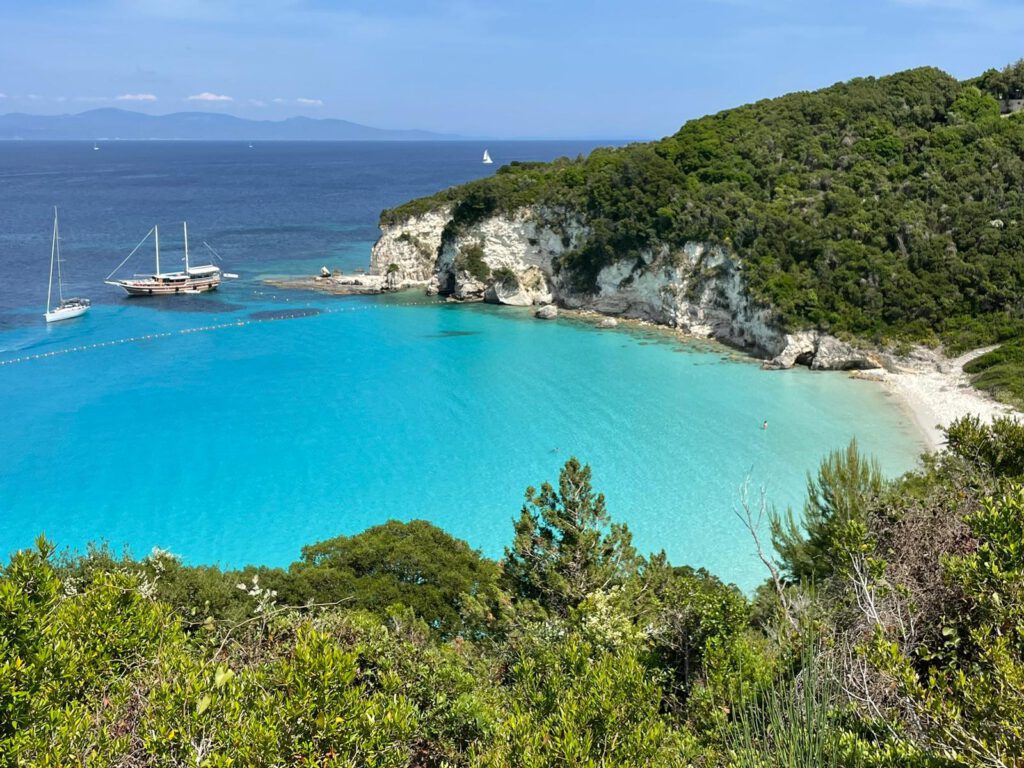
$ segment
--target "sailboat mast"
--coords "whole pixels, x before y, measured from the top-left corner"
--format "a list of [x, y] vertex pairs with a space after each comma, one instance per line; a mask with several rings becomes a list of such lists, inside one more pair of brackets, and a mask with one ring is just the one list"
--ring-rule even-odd
[[64, 302], [62, 283], [62, 273], [59, 231], [57, 219], [57, 210], [55, 206], [54, 239], [56, 255], [58, 283], [58, 292], [60, 303]]
[[153, 229], [154, 234], [155, 248], [155, 252], [156, 274], [159, 275], [160, 273], [159, 250], [159, 242], [158, 225], [155, 225]]
[[50, 313], [52, 292], [52, 283], [57, 240], [57, 210], [54, 206], [54, 221], [53, 236], [51, 248], [51, 256], [49, 282], [47, 300], [47, 313]]
[[183, 222], [184, 242], [184, 249], [185, 271], [187, 277], [189, 269], [188, 243], [187, 226], [187, 222]]

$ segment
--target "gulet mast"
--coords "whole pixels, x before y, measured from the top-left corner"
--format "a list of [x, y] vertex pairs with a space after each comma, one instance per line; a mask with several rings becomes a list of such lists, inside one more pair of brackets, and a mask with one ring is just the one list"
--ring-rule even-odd
[[155, 248], [156, 274], [160, 274], [159, 249], [159, 244], [158, 225], [155, 225], [153, 229], [154, 234]]

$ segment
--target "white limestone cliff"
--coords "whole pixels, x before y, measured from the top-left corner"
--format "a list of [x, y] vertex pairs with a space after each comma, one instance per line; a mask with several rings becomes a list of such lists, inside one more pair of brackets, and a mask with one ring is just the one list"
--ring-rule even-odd
[[444, 233], [451, 216], [451, 207], [444, 207], [383, 226], [381, 236], [372, 249], [371, 274], [389, 275], [401, 286], [421, 285], [430, 292], [440, 292], [458, 300], [482, 300], [519, 306], [555, 304], [572, 309], [588, 310], [614, 317], [638, 319], [678, 328], [694, 336], [712, 337], [761, 355], [777, 368], [803, 364], [819, 369], [864, 369], [882, 366], [882, 358], [815, 330], [788, 334], [778, 325], [770, 308], [758, 304], [747, 293], [741, 261], [724, 245], [691, 241], [678, 249], [663, 248], [617, 262], [599, 271], [594, 292], [580, 292], [558, 271], [558, 259], [584, 242], [589, 232], [584, 221], [526, 208], [509, 215], [496, 215], [459, 230], [458, 234]]

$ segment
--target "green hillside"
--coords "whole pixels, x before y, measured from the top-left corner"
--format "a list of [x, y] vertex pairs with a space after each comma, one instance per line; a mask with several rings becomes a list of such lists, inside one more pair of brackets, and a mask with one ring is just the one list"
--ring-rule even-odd
[[1024, 66], [1019, 64], [963, 84], [937, 69], [921, 68], [886, 77], [858, 79], [810, 93], [796, 93], [729, 110], [689, 122], [674, 135], [653, 143], [594, 151], [589, 157], [544, 164], [511, 164], [492, 176], [383, 212], [385, 224], [449, 201], [456, 205], [454, 227], [465, 225], [493, 213], [534, 204], [555, 227], [570, 218], [583, 217], [593, 234], [557, 264], [580, 290], [592, 290], [600, 268], [653, 246], [696, 240], [730, 243], [745, 265], [750, 291], [773, 308], [789, 330], [812, 328], [868, 339], [942, 340], [955, 349], [1006, 338], [1024, 329], [1024, 116], [1001, 116], [998, 98], [1016, 95], [1024, 81]]

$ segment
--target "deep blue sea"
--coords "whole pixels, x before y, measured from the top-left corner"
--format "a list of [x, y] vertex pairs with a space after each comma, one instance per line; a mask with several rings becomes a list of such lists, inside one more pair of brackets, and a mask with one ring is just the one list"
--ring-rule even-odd
[[[494, 557], [510, 542], [525, 487], [554, 479], [570, 454], [589, 463], [614, 519], [628, 523], [642, 552], [665, 549], [673, 562], [704, 566], [748, 589], [765, 577], [734, 511], [745, 477], [779, 507], [803, 503], [806, 475], [826, 452], [856, 436], [892, 475], [911, 468], [924, 444], [908, 417], [879, 387], [838, 374], [766, 371], [719, 346], [681, 342], [661, 331], [603, 330], [569, 319], [538, 323], [526, 310], [449, 305], [412, 292], [390, 297], [333, 297], [269, 288], [267, 276], [312, 274], [322, 265], [348, 270], [367, 265], [380, 209], [489, 173], [509, 160], [543, 160], [589, 152], [593, 142], [490, 142], [496, 165], [483, 166], [481, 143], [229, 143], [155, 142], [66, 143], [0, 143], [0, 362], [0, 441], [0, 555], [28, 545], [42, 532], [65, 548], [100, 540], [142, 556], [156, 545], [195, 563], [283, 565], [298, 557], [302, 545], [393, 519], [427, 518]], [[193, 261], [206, 261], [205, 240], [240, 277], [214, 294], [131, 300], [101, 281], [155, 224], [160, 224], [163, 269], [179, 264], [182, 219], [188, 219]], [[44, 322], [53, 205], [59, 205], [67, 293], [90, 296], [94, 309], [82, 319], [47, 326]], [[128, 262], [125, 273], [151, 269], [148, 247]]]

